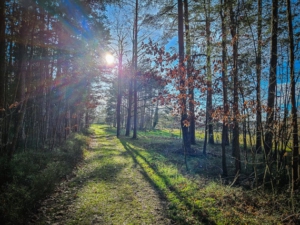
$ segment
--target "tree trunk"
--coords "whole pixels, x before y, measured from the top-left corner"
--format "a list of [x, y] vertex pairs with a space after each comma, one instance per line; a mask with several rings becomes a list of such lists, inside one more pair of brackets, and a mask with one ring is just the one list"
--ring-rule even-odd
[[234, 12], [233, 10], [233, 6], [231, 3], [230, 8], [230, 22], [231, 20], [230, 29], [232, 38], [233, 56], [233, 67], [232, 71], [233, 83], [233, 87], [234, 91], [233, 94], [233, 130], [232, 151], [233, 155], [235, 158], [235, 166], [236, 172], [238, 175], [241, 171], [240, 151], [239, 136], [239, 121], [238, 123], [239, 115], [239, 104], [238, 106], [239, 100], [238, 91], [239, 87], [238, 74], [238, 40], [237, 23], [237, 19], [236, 19], [238, 12]]
[[227, 1], [225, 0], [224, 2], [221, 0], [221, 4], [222, 8], [220, 12], [220, 14], [222, 21], [222, 72], [223, 92], [223, 109], [224, 115], [222, 129], [222, 166], [223, 174], [222, 174], [225, 178], [228, 174], [227, 170], [226, 157], [226, 144], [227, 146], [229, 142], [228, 135], [228, 119], [229, 109], [228, 105], [227, 88], [227, 59], [226, 43], [227, 39], [226, 24], [226, 17]]
[[206, 155], [207, 151], [207, 136], [208, 130], [207, 132], [208, 128], [208, 120], [207, 113], [206, 113], [204, 129], [204, 136], [203, 151], [203, 155]]
[[258, 0], [258, 21], [257, 28], [258, 44], [258, 48], [256, 58], [256, 75], [257, 79], [256, 92], [256, 120], [256, 152], [261, 152], [262, 142], [262, 125], [261, 104], [261, 89], [260, 85], [261, 79], [261, 65], [262, 45], [262, 0]]
[[156, 129], [155, 128], [158, 122], [159, 117], [158, 114], [158, 109], [159, 111], [158, 104], [158, 100], [156, 103], [155, 113], [154, 114], [153, 125], [152, 129]]
[[292, 161], [292, 190], [293, 190], [298, 187], [294, 184], [299, 181], [300, 173], [299, 157], [300, 157], [299, 151], [298, 134], [297, 110], [296, 93], [296, 81], [294, 71], [295, 56], [294, 55], [294, 41], [293, 34], [294, 36], [293, 28], [291, 10], [291, 2], [290, 0], [286, 0], [287, 7], [288, 27], [289, 37], [289, 41], [290, 71], [290, 89], [291, 104], [292, 110], [291, 114], [292, 122], [292, 141], [293, 139], [292, 150], [293, 154]]
[[133, 86], [132, 83], [132, 79], [130, 76], [129, 80], [128, 95], [128, 105], [127, 114], [126, 131], [125, 136], [130, 136], [131, 124], [131, 119], [132, 103], [132, 97], [133, 89], [132, 91]]
[[144, 96], [143, 105], [141, 107], [141, 111], [140, 109], [141, 113], [140, 120], [139, 129], [141, 130], [145, 130], [145, 118], [146, 108], [147, 100], [146, 98], [147, 86], [146, 89], [144, 92]]
[[121, 110], [122, 98], [121, 83], [122, 67], [122, 63], [123, 49], [121, 49], [121, 51], [119, 53], [118, 71], [118, 85], [117, 102], [117, 116], [116, 114], [117, 120], [117, 137], [121, 136], [120, 135], [121, 125]]
[[181, 114], [181, 125], [183, 141], [184, 153], [189, 152], [191, 148], [191, 144], [189, 134], [187, 122], [188, 116], [187, 117], [186, 100], [186, 91], [185, 82], [186, 76], [184, 68], [184, 39], [183, 18], [183, 4], [182, 0], [178, 0], [178, 33], [179, 55], [179, 63], [178, 70], [180, 78], [180, 90], [181, 98], [180, 96], [181, 102], [180, 100]]
[[134, 72], [134, 122], [133, 139], [137, 139], [137, 129], [138, 123], [137, 125], [138, 115], [138, 109], [137, 111], [138, 106], [137, 85], [138, 74], [137, 71], [137, 46], [138, 28], [138, 0], [136, 0], [135, 18], [134, 33]]
[[278, 0], [274, 0], [272, 1], [272, 5], [271, 34], [271, 51], [269, 79], [268, 97], [267, 104], [268, 110], [267, 108], [266, 126], [265, 131], [266, 129], [264, 145], [265, 153], [266, 157], [268, 158], [272, 150], [273, 134], [274, 109], [275, 100], [276, 88], [276, 84], [277, 62], [277, 47], [278, 13]]
[[5, 137], [6, 133], [5, 128], [5, 121], [4, 123], [5, 117], [5, 95], [6, 97], [5, 88], [6, 67], [5, 54], [6, 50], [5, 45], [5, 2], [6, 1], [2, 0], [0, 4], [0, 136], [0, 155], [4, 154], [6, 142], [5, 144]]
[[191, 41], [190, 34], [189, 21], [188, 0], [184, 0], [184, 10], [185, 26], [185, 30], [186, 50], [186, 54], [188, 58], [187, 61], [187, 68], [186, 68], [188, 80], [188, 84], [189, 90], [188, 88], [189, 102], [189, 119], [190, 123], [189, 130], [191, 142], [191, 144], [195, 145], [196, 143], [195, 130], [195, 120], [194, 99], [194, 79], [192, 75], [191, 74], [192, 65], [191, 64]]
[[210, 14], [210, 0], [208, 0], [208, 3], [205, 2], [204, 6], [206, 19], [206, 44], [207, 44], [206, 48], [207, 62], [206, 60], [207, 88], [207, 100], [206, 111], [208, 123], [207, 122], [208, 138], [208, 143], [210, 144], [214, 144], [214, 136], [213, 132], [212, 115], [213, 110], [212, 103], [212, 95], [213, 91], [212, 86], [212, 82], [211, 61], [211, 47], [212, 49], [211, 42], [211, 32], [210, 28], [211, 24], [210, 19], [211, 21]]
[[27, 68], [26, 63], [27, 58], [26, 54], [27, 46], [26, 40], [27, 42], [27, 33], [28, 25], [25, 20], [27, 14], [25, 9], [23, 12], [23, 19], [21, 23], [20, 34], [19, 34], [23, 41], [18, 44], [18, 70], [17, 75], [18, 83], [17, 85], [15, 101], [17, 105], [15, 109], [14, 121], [13, 136], [9, 150], [8, 154], [10, 159], [11, 158], [15, 151], [17, 147], [17, 143], [19, 138], [19, 134], [23, 123], [28, 97], [28, 93], [29, 92], [25, 93], [26, 72]]

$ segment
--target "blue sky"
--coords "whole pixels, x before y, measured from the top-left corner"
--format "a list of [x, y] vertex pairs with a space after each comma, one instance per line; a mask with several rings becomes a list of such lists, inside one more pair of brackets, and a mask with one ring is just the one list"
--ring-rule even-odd
[[[168, 43], [165, 46], [167, 51], [169, 51], [172, 49], [177, 49], [178, 47], [178, 45], [177, 32], [174, 32], [174, 37], [170, 39]], [[113, 11], [115, 11], [115, 7], [110, 6], [106, 8], [108, 13], [107, 12], [108, 18], [109, 20], [113, 21], [115, 20]], [[299, 77], [300, 73], [300, 59], [297, 59], [295, 63], [295, 73], [296, 77]], [[261, 84], [263, 90], [261, 90], [265, 93], [267, 92], [268, 86], [268, 82], [267, 80], [263, 80]], [[285, 83], [287, 79], [283, 80], [281, 79], [280, 74], [282, 71], [279, 70], [279, 67], [278, 70], [278, 76], [277, 83], [280, 84]], [[269, 70], [268, 64], [269, 59], [265, 59], [268, 61], [264, 70], [268, 76]], [[129, 6], [125, 13], [128, 15], [132, 14], [127, 11], [130, 10], [130, 7]], [[132, 32], [130, 31], [129, 30], [128, 36], [130, 37], [132, 36]], [[162, 34], [162, 30], [161, 32], [157, 31], [156, 34]], [[146, 31], [141, 30], [141, 33], [139, 34], [144, 34], [142, 33]], [[295, 33], [298, 32], [299, 28], [298, 29], [298, 30], [295, 30]], [[112, 29], [112, 34], [113, 36], [114, 32]], [[289, 82], [289, 75], [287, 75], [288, 79]], [[284, 67], [288, 66], [289, 65], [284, 65]], [[131, 50], [131, 47], [129, 47], [129, 50]], [[129, 19], [131, 18], [127, 18], [125, 19]], [[268, 96], [264, 96], [265, 98]], [[121, 16], [122, 18], [122, 15], [118, 15]], [[156, 38], [158, 37], [157, 35]]]

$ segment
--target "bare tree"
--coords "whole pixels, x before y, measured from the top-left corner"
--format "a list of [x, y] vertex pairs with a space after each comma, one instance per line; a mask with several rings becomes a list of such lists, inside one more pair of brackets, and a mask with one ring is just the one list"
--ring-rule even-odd
[[192, 69], [191, 50], [191, 44], [192, 46], [190, 34], [189, 15], [189, 9], [188, 0], [184, 0], [184, 12], [185, 32], [186, 51], [187, 59], [187, 64], [186, 69], [187, 73], [188, 85], [189, 107], [189, 120], [190, 124], [189, 129], [191, 144], [196, 144], [195, 129], [195, 113], [194, 92], [194, 78], [191, 74]]
[[6, 144], [4, 141], [5, 140], [4, 135], [5, 131], [4, 127], [5, 113], [5, 85], [6, 67], [5, 54], [6, 50], [5, 41], [5, 11], [6, 13], [5, 6], [5, 1], [1, 1], [0, 6], [0, 136], [0, 155], [4, 153], [4, 149]]
[[227, 56], [226, 43], [227, 39], [226, 24], [226, 20], [227, 2], [228, 1], [224, 0], [224, 2], [221, 0], [221, 6], [220, 13], [222, 25], [222, 71], [223, 93], [223, 109], [224, 115], [223, 115], [222, 136], [222, 164], [223, 176], [227, 176], [228, 175], [226, 162], [226, 144], [227, 146], [229, 141], [228, 138], [228, 125], [229, 119], [228, 121], [229, 108], [228, 104], [227, 87], [228, 80], [227, 75]]
[[[234, 11], [233, 8], [233, 3], [231, 3], [229, 7], [230, 13], [230, 30], [232, 38], [233, 58], [233, 66], [232, 70], [233, 84], [233, 90], [234, 88], [233, 95], [233, 130], [232, 149], [232, 153], [235, 158], [235, 166], [236, 172], [238, 175], [241, 171], [240, 151], [239, 134], [239, 121], [238, 123], [239, 117], [239, 97], [238, 92], [239, 88], [238, 71], [238, 34], [238, 22], [237, 18], [239, 14], [239, 9]], [[239, 4], [237, 7], [239, 8]]]
[[276, 89], [276, 85], [277, 63], [277, 47], [278, 25], [278, 0], [273, 0], [272, 2], [271, 35], [271, 41], [270, 64], [269, 79], [268, 96], [267, 105], [268, 109], [267, 110], [267, 114], [265, 130], [264, 144], [265, 154], [268, 159], [271, 150], [272, 152], [273, 131], [274, 111], [275, 111], [274, 107], [275, 103]]
[[260, 84], [261, 80], [262, 59], [261, 61], [262, 53], [262, 0], [258, 0], [257, 2], [258, 6], [257, 27], [257, 36], [258, 40], [257, 43], [256, 62], [256, 94], [256, 123], [256, 152], [260, 152], [262, 147], [262, 125], [261, 104], [261, 88]]
[[134, 30], [134, 34], [133, 59], [134, 83], [134, 115], [133, 134], [133, 139], [137, 139], [137, 129], [138, 123], [137, 125], [138, 115], [138, 102], [137, 83], [138, 75], [137, 71], [138, 53], [138, 30], [138, 9], [139, 3], [138, 5], [138, 0], [136, 0], [135, 9], [135, 15]]
[[290, 0], [286, 0], [287, 8], [288, 28], [289, 36], [288, 34], [289, 40], [289, 47], [290, 65], [289, 63], [290, 71], [290, 89], [291, 104], [292, 110], [291, 114], [292, 120], [292, 138], [293, 142], [292, 149], [293, 154], [292, 161], [292, 189], [293, 191], [296, 187], [296, 182], [299, 182], [300, 172], [300, 163], [299, 165], [300, 158], [299, 160], [300, 155], [299, 151], [298, 132], [297, 110], [296, 97], [296, 86], [295, 71], [294, 66], [295, 62], [294, 49], [294, 36], [292, 20], [291, 6], [291, 2]]

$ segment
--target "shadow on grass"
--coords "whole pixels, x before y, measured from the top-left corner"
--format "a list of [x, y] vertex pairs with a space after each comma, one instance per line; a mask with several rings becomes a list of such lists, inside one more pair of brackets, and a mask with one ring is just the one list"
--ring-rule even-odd
[[100, 181], [111, 182], [115, 182], [118, 174], [124, 167], [124, 165], [122, 164], [117, 164], [114, 162], [107, 164], [100, 166], [91, 171], [87, 174], [84, 176], [80, 176], [75, 179], [74, 182], [81, 183], [82, 183], [83, 186], [84, 184], [83, 180], [85, 183], [92, 180], [95, 181], [99, 182]]
[[113, 150], [111, 151], [106, 149], [102, 149], [100, 150], [93, 150], [91, 151], [96, 151], [94, 156], [86, 160], [85, 159], [85, 164], [89, 165], [96, 164], [89, 171], [84, 171], [78, 175], [77, 176], [72, 182], [72, 183], [76, 183], [77, 188], [82, 188], [85, 184], [91, 181], [98, 182], [102, 181], [109, 182], [116, 182], [117, 175], [127, 166], [123, 163], [119, 163], [112, 160], [113, 155], [114, 156], [120, 156], [124, 153]]
[[[195, 206], [173, 185], [171, 184], [170, 179], [166, 176], [160, 173], [155, 166], [150, 163], [145, 157], [136, 150], [129, 145], [127, 139], [120, 139], [121, 142], [126, 150], [132, 158], [135, 164], [139, 165], [142, 171], [141, 172], [147, 181], [154, 187], [158, 190], [159, 195], [167, 200], [172, 203], [169, 209], [170, 213], [170, 217], [177, 222], [181, 224], [189, 224], [185, 215], [182, 215], [182, 205], [181, 206], [175, 203], [179, 202], [187, 209], [192, 212], [193, 216], [200, 222], [207, 224], [216, 224], [215, 222], [209, 219], [208, 214], [205, 210]], [[158, 177], [155, 180], [154, 176]]]

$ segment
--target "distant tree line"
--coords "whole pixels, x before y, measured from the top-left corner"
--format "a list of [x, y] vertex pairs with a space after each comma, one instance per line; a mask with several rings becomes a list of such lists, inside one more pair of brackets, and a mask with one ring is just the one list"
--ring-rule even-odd
[[34, 149], [38, 150], [51, 151], [68, 137], [70, 133], [79, 131], [90, 123], [95, 113], [95, 109], [101, 96], [99, 92], [99, 81], [105, 78], [104, 55], [109, 39], [109, 31], [106, 26], [106, 20], [104, 14], [104, 1], [69, 1], [43, 0], [39, 1], [11, 0], [3, 0], [0, 4], [0, 111], [0, 156], [9, 159], [19, 150]]

